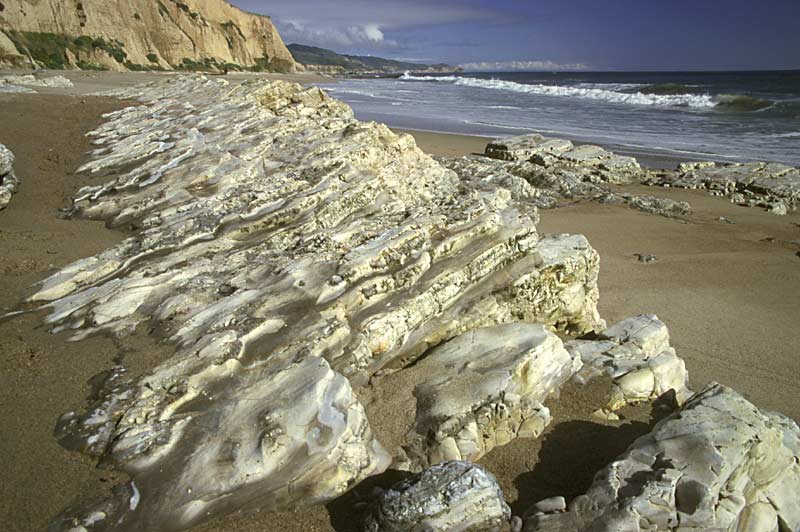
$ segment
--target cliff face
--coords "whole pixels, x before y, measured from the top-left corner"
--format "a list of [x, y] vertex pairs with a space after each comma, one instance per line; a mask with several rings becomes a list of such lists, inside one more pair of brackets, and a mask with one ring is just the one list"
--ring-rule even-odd
[[117, 69], [186, 68], [193, 69], [235, 67], [263, 70], [294, 71], [300, 68], [286, 47], [269, 17], [247, 13], [221, 0], [0, 0], [0, 66], [32, 66], [35, 62], [51, 68], [66, 67]]

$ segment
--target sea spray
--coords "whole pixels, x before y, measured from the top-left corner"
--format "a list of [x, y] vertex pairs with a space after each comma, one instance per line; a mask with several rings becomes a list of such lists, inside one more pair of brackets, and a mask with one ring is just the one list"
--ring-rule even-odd
[[613, 103], [622, 104], [675, 107], [711, 108], [716, 105], [711, 96], [706, 94], [645, 94], [641, 92], [622, 92], [597, 88], [589, 88], [577, 86], [548, 85], [540, 84], [526, 84], [496, 79], [484, 79], [454, 76], [414, 76], [407, 73], [398, 79], [406, 81], [444, 82], [467, 87], [551, 96], [572, 97], [607, 101]]

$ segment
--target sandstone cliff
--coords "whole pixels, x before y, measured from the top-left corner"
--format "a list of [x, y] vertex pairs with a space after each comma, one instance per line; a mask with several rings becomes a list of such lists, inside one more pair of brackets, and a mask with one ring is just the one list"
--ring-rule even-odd
[[221, 0], [1, 0], [0, 5], [0, 67], [29, 67], [35, 65], [51, 68], [88, 68], [120, 70], [165, 69], [249, 69], [271, 71], [294, 71], [300, 68], [286, 47], [269, 17], [247, 13]]

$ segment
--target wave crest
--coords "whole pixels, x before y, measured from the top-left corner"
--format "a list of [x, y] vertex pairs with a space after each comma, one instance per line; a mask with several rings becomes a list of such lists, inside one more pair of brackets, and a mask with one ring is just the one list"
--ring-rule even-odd
[[713, 108], [716, 104], [710, 95], [704, 94], [645, 94], [641, 92], [621, 92], [607, 89], [552, 85], [534, 84], [525, 84], [509, 81], [452, 76], [414, 76], [407, 73], [398, 79], [410, 81], [444, 82], [461, 86], [551, 96], [574, 97], [586, 99], [601, 100], [619, 104], [641, 105], [671, 107]]

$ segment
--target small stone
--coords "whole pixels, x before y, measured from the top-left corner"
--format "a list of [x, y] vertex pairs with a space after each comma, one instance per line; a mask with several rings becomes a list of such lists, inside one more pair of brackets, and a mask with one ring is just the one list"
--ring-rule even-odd
[[619, 421], [619, 416], [615, 413], [607, 409], [598, 409], [593, 412], [593, 417], [606, 421]]
[[737, 223], [733, 221], [724, 217], [719, 217], [718, 220], [724, 223], [729, 224], [734, 224]]
[[652, 263], [658, 261], [658, 259], [655, 255], [649, 254], [638, 253], [634, 255], [637, 257], [638, 262], [643, 263]]
[[511, 529], [512, 532], [521, 532], [522, 530], [523, 525], [523, 521], [521, 517], [514, 515], [516, 516], [512, 516], [510, 523]]
[[560, 496], [556, 496], [542, 500], [534, 504], [533, 510], [537, 512], [541, 512], [546, 514], [550, 513], [563, 512], [566, 510], [566, 501], [564, 497]]
[[412, 530], [428, 530], [432, 532], [444, 532], [454, 530], [465, 532], [482, 532], [501, 529], [511, 519], [511, 513], [495, 477], [479, 465], [461, 461], [450, 461], [436, 465], [400, 483], [380, 495], [371, 514], [366, 520], [365, 532], [406, 532]]

